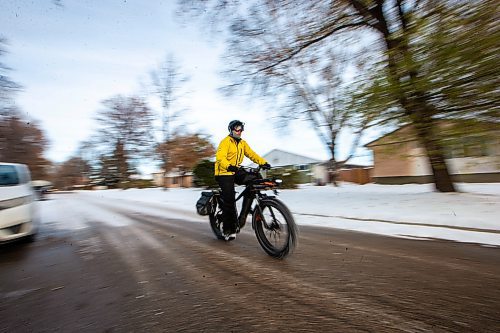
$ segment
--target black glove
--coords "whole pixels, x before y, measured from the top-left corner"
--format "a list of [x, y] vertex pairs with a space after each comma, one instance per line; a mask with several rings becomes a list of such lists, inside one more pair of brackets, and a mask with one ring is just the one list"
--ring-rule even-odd
[[261, 169], [266, 170], [267, 170], [271, 169], [271, 165], [269, 163], [265, 163], [259, 167], [261, 167]]
[[231, 165], [229, 165], [227, 169], [227, 170], [232, 172], [236, 172], [238, 171], [238, 167]]

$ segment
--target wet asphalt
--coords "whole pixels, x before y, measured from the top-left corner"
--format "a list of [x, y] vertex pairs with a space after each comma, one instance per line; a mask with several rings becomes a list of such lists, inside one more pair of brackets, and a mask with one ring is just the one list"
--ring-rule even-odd
[[[261, 249], [249, 224], [235, 241], [228, 243], [214, 239], [208, 224], [141, 214], [109, 202], [97, 202], [75, 195], [55, 195], [51, 197], [62, 211], [81, 199], [130, 223], [123, 225], [108, 225], [93, 213], [85, 221], [85, 227], [78, 229], [65, 229], [55, 216], [43, 222], [39, 236], [34, 243], [19, 243], [0, 246], [0, 332], [500, 332], [500, 248], [438, 240], [418, 240], [388, 237], [329, 228], [300, 227], [299, 246], [286, 260], [272, 259]], [[71, 216], [67, 211], [60, 216]]]

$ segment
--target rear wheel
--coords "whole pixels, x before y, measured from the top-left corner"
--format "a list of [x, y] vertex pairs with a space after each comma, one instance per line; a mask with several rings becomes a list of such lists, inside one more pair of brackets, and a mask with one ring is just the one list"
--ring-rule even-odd
[[273, 198], [260, 201], [260, 209], [256, 207], [253, 214], [253, 224], [258, 241], [266, 253], [271, 256], [277, 258], [283, 258], [293, 251], [297, 242], [298, 231], [292, 215], [288, 208], [278, 199]]
[[214, 197], [214, 203], [212, 212], [209, 215], [209, 220], [211, 228], [213, 232], [217, 239], [222, 240], [226, 239], [225, 238], [222, 231], [222, 212], [219, 208], [217, 197]]

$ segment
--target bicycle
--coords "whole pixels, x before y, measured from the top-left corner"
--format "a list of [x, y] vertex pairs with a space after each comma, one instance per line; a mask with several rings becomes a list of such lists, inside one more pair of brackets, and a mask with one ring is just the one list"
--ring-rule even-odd
[[[277, 187], [281, 184], [281, 180], [272, 178], [263, 178], [260, 173], [261, 167], [256, 168], [244, 167], [240, 167], [240, 173], [243, 172], [243, 178], [242, 182], [245, 188], [236, 199], [237, 201], [243, 198], [242, 206], [238, 218], [238, 232], [245, 226], [248, 214], [252, 214], [252, 227], [259, 243], [265, 252], [269, 255], [275, 258], [283, 258], [293, 251], [297, 243], [298, 230], [293, 217], [290, 211], [284, 203], [276, 198], [277, 193]], [[222, 231], [222, 201], [220, 189], [211, 190], [210, 206], [208, 213], [211, 228], [217, 239], [223, 240], [225, 238]], [[275, 195], [268, 195], [262, 191], [273, 191]]]

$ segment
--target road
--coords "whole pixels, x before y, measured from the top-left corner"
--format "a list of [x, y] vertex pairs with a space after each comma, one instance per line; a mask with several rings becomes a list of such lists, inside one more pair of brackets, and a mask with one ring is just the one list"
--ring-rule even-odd
[[248, 225], [234, 242], [225, 243], [214, 238], [207, 224], [143, 213], [140, 208], [103, 198], [97, 199], [78, 194], [58, 194], [41, 203], [46, 211], [40, 235], [34, 243], [0, 246], [0, 332], [500, 332], [500, 249], [445, 241], [428, 241], [394, 238], [328, 228], [300, 227], [299, 247], [286, 260], [277, 260], [265, 255]]

